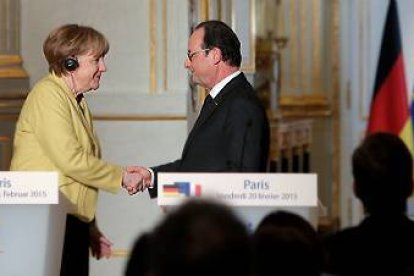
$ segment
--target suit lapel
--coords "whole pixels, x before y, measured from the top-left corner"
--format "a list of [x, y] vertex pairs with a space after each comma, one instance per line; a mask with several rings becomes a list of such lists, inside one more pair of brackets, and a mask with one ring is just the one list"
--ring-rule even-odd
[[[182, 156], [184, 156], [187, 151], [188, 147], [193, 139], [196, 133], [198, 128], [203, 124], [204, 124], [214, 111], [217, 107], [218, 105], [213, 103], [210, 108], [205, 108], [208, 110], [202, 110], [199, 115], [191, 131], [190, 132], [184, 147]], [[204, 109], [204, 105], [203, 108], [201, 109]]]
[[91, 115], [90, 117], [90, 112], [87, 104], [84, 98], [83, 97], [79, 103], [77, 103], [77, 108], [78, 114], [85, 129], [93, 145], [95, 154], [99, 155], [100, 154], [99, 145], [95, 135], [93, 131], [93, 124]]
[[247, 81], [245, 78], [243, 73], [240, 73], [237, 77], [233, 78], [220, 92], [214, 99], [215, 104], [212, 108], [208, 110], [205, 114], [200, 114], [195, 123], [192, 129], [189, 134], [183, 150], [182, 157], [184, 157], [187, 152], [190, 145], [198, 129], [211, 117], [214, 112], [221, 104], [224, 101], [234, 92], [236, 92], [235, 86], [243, 80]]

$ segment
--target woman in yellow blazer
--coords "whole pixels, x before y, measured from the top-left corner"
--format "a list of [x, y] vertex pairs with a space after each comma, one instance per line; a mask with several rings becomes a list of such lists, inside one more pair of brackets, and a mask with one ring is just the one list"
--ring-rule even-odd
[[98, 89], [102, 74], [107, 70], [103, 59], [109, 49], [109, 43], [101, 33], [90, 27], [72, 24], [62, 26], [51, 32], [44, 42], [43, 49], [49, 65], [49, 74], [39, 81], [28, 95], [20, 114], [16, 127], [11, 170], [54, 171], [59, 172], [59, 189], [71, 202], [73, 209], [67, 218], [61, 271], [61, 275], [88, 275], [89, 246], [91, 246], [93, 255], [98, 258], [110, 255], [111, 243], [100, 232], [96, 226], [95, 218], [98, 190], [104, 190], [115, 194], [124, 186], [131, 195], [142, 188], [141, 177], [137, 174], [128, 174], [119, 166], [101, 160], [100, 146], [93, 127], [92, 117], [87, 104], [83, 96], [84, 92]]

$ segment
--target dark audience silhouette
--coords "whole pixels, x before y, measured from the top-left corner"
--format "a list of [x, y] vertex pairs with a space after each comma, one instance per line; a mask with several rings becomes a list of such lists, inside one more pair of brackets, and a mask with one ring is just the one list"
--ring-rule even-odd
[[[251, 251], [249, 235], [245, 226], [233, 213], [227, 206], [207, 200], [199, 199], [195, 200], [189, 200], [166, 215], [166, 216], [148, 237], [143, 237], [144, 241], [140, 245], [140, 239], [136, 242], [126, 269], [127, 275], [146, 275], [159, 276], [180, 275], [184, 276], [188, 275], [209, 276], [213, 275], [224, 276], [236, 276], [251, 275]], [[146, 270], [149, 274], [128, 274], [129, 272]], [[141, 263], [143, 269], [136, 268]], [[150, 255], [150, 261], [146, 257]]]
[[125, 276], [143, 276], [150, 275], [150, 241], [151, 233], [142, 233], [134, 243], [132, 251], [128, 260], [125, 272]]
[[397, 136], [386, 133], [376, 133], [366, 137], [362, 143], [354, 152], [352, 158], [352, 170], [354, 178], [354, 192], [357, 198], [362, 202], [366, 215], [364, 219], [359, 225], [342, 230], [325, 238], [327, 257], [326, 272], [336, 275], [413, 275], [414, 261], [414, 223], [406, 216], [407, 200], [413, 190], [413, 164], [411, 154], [402, 140]]
[[265, 276], [276, 275], [285, 276], [289, 275], [294, 276], [315, 276], [320, 275], [322, 264], [322, 260], [321, 241], [316, 231], [308, 221], [296, 214], [285, 211], [276, 211], [269, 214], [261, 221], [253, 235], [254, 263], [255, 276]]

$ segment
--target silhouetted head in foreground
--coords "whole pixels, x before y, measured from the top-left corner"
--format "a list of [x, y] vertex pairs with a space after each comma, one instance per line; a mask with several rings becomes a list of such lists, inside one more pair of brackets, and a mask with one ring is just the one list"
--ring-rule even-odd
[[321, 242], [316, 231], [308, 221], [296, 214], [284, 211], [276, 211], [266, 216], [260, 223], [253, 236], [254, 251], [255, 255], [254, 262], [255, 275], [262, 276], [278, 275], [285, 276], [297, 276], [301, 275], [312, 276], [320, 275], [322, 260]]
[[152, 241], [152, 269], [155, 276], [176, 275], [196, 275], [200, 276], [221, 275], [250, 275], [250, 267], [251, 259], [248, 233], [244, 225], [231, 211], [228, 207], [220, 204], [203, 200], [190, 200], [169, 214], [153, 232]]
[[387, 133], [375, 133], [366, 137], [359, 147], [354, 152], [352, 158], [352, 165], [354, 180], [354, 186], [355, 194], [362, 202], [367, 213], [372, 214], [384, 214], [405, 213], [407, 198], [411, 195], [413, 187], [413, 167], [411, 154], [405, 144], [398, 136]]

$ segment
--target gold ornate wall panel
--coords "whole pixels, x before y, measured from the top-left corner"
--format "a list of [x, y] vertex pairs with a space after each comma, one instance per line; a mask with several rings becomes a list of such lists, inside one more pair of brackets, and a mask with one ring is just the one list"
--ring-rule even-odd
[[20, 1], [14, 0], [0, 0], [0, 170], [8, 170], [11, 153], [12, 140], [15, 124], [22, 105], [29, 89], [29, 81], [27, 73], [23, 68], [23, 61], [20, 55]]
[[22, 60], [19, 55], [20, 47], [20, 1], [12, 0], [0, 0], [0, 78], [27, 78], [27, 73], [23, 69], [22, 64]]
[[340, 65], [339, 53], [340, 41], [339, 24], [340, 20], [339, 15], [339, 2], [335, 0], [332, 4], [331, 10], [332, 24], [331, 28], [332, 34], [330, 38], [332, 49], [331, 55], [332, 57], [332, 80], [331, 87], [332, 117], [331, 115], [332, 121], [332, 173], [331, 198], [332, 202], [331, 205], [332, 223], [336, 223], [336, 226], [339, 227], [340, 213], [340, 173], [341, 175], [340, 166], [341, 146], [340, 119], [340, 81], [339, 77]]
[[11, 148], [12, 148], [11, 144], [11, 140], [9, 137], [5, 136], [0, 136], [0, 171], [4, 171], [9, 169], [11, 157]]
[[334, 51], [332, 50], [335, 19], [334, 14], [335, 1], [321, 0], [303, 0], [299, 1], [275, 0], [256, 0], [256, 20], [257, 24], [256, 39], [256, 72], [260, 75], [266, 75], [267, 84], [260, 78], [255, 78], [259, 80], [259, 92], [273, 116], [286, 118], [315, 117], [321, 117], [332, 116], [332, 97], [331, 93], [334, 75], [332, 68], [335, 57]]
[[[319, 42], [320, 31], [314, 27], [320, 18], [318, 9], [313, 7], [319, 2], [317, 1], [281, 1], [279, 7], [282, 11], [281, 25], [278, 36], [286, 36], [288, 39], [288, 46], [282, 51], [282, 97], [286, 95], [295, 96], [303, 94], [311, 94], [322, 91], [319, 83], [315, 80], [315, 76], [320, 75], [320, 69], [318, 65], [320, 53]], [[310, 8], [318, 12], [310, 18], [305, 11]]]
[[175, 80], [173, 78], [174, 74], [173, 70], [177, 70], [176, 58], [172, 56], [180, 55], [180, 65], [184, 62], [185, 52], [181, 53], [177, 53], [175, 50], [177, 46], [176, 44], [177, 36], [175, 32], [185, 31], [185, 29], [181, 30], [176, 30], [177, 21], [174, 17], [176, 7], [173, 1], [163, 0], [149, 0], [149, 12], [148, 16], [149, 24], [149, 35], [148, 39], [149, 43], [149, 54], [150, 60], [149, 69], [150, 75], [149, 88], [150, 94], [160, 94], [170, 92], [175, 89], [174, 84]]
[[4, 54], [11, 55], [17, 54], [20, 44], [19, 34], [20, 18], [20, 1], [12, 0], [1, 0], [0, 3], [0, 53]]
[[23, 62], [22, 58], [18, 55], [10, 55], [0, 54], [0, 78], [4, 79], [7, 78], [27, 78], [28, 76], [26, 72], [23, 68]]
[[328, 215], [334, 218], [338, 217], [339, 211], [339, 138], [339, 65], [338, 40], [339, 8], [337, 0], [256, 0], [257, 35], [256, 40], [256, 63], [255, 86], [268, 109], [270, 117], [276, 126], [280, 124], [293, 123], [304, 119], [312, 121], [312, 141], [309, 145], [310, 151], [310, 163], [311, 171], [318, 173], [319, 196], [322, 203], [327, 207]]
[[156, 17], [157, 5], [157, 1], [155, 0], [150, 0], [149, 5], [150, 10], [149, 13], [149, 23], [148, 25], [150, 29], [149, 31], [150, 37], [149, 36], [149, 41], [150, 47], [149, 45], [150, 53], [149, 52], [150, 59], [150, 80], [149, 89], [150, 93], [155, 93], [157, 89], [157, 70], [156, 61], [157, 43], [156, 33], [157, 25]]
[[[16, 94], [19, 98], [22, 91], [21, 91], [20, 87], [16, 87], [16, 84], [28, 78], [27, 74], [23, 68], [22, 64], [23, 62], [20, 56], [20, 1], [10, 0], [0, 0], [0, 98], [9, 98]], [[22, 83], [23, 89], [26, 88], [24, 83]]]
[[168, 90], [168, 36], [168, 0], [150, 0], [149, 5], [149, 17], [148, 15], [149, 23], [149, 29], [150, 69], [149, 67], [150, 77], [149, 90], [151, 94], [164, 92]]

